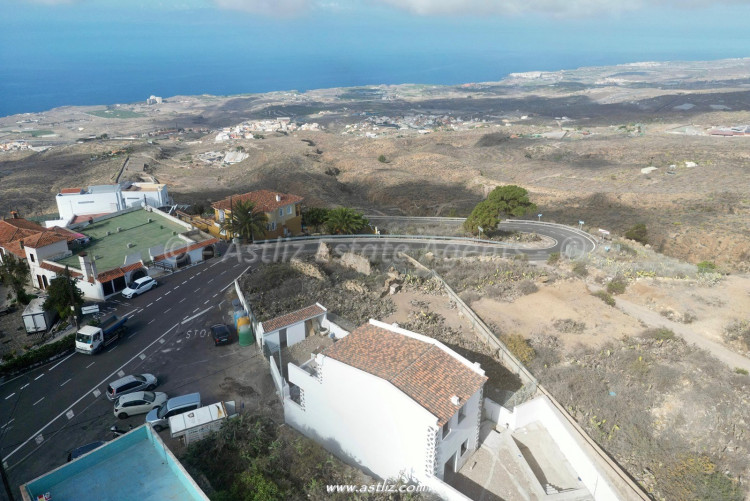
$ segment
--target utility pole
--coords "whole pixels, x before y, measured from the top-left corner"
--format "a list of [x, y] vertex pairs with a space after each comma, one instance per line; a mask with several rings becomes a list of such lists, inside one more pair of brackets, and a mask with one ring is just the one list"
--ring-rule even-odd
[[68, 286], [67, 286], [71, 303], [70, 307], [76, 331], [78, 330], [78, 323], [75, 305], [75, 299], [73, 291], [74, 284], [70, 277], [70, 273], [67, 264], [65, 270], [65, 276], [68, 283]]
[[5, 464], [0, 458], [0, 476], [2, 477], [2, 481], [7, 495], [10, 501], [14, 501], [15, 497], [13, 495], [12, 491], [6, 472], [5, 468]]

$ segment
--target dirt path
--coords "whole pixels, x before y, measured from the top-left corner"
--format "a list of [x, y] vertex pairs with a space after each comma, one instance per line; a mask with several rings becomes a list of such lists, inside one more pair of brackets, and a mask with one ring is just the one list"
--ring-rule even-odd
[[646, 307], [639, 305], [618, 297], [616, 300], [618, 308], [626, 314], [643, 322], [650, 327], [660, 328], [662, 327], [670, 329], [676, 334], [680, 336], [686, 341], [695, 345], [707, 351], [720, 360], [728, 365], [731, 369], [740, 368], [750, 371], [750, 359], [736, 353], [722, 345], [696, 332], [687, 325], [672, 321]]

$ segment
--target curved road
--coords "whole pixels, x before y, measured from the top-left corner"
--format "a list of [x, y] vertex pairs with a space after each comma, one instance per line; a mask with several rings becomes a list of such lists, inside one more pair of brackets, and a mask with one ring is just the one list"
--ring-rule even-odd
[[[15, 486], [44, 473], [62, 462], [67, 451], [85, 442], [83, 438], [72, 438], [71, 433], [96, 426], [101, 431], [113, 423], [111, 404], [104, 395], [107, 383], [122, 374], [154, 371], [168, 376], [179, 367], [204, 362], [205, 370], [215, 370], [217, 365], [210, 362], [218, 353], [199, 346], [171, 352], [165, 363], [165, 343], [179, 343], [188, 337], [191, 328], [203, 328], [221, 304], [222, 294], [239, 276], [260, 263], [285, 261], [297, 256], [316, 252], [321, 241], [328, 243], [335, 254], [353, 250], [380, 262], [399, 259], [399, 252], [418, 250], [432, 251], [436, 256], [455, 257], [485, 255], [508, 256], [524, 252], [531, 260], [545, 259], [552, 252], [575, 255], [593, 250], [597, 244], [591, 236], [572, 228], [535, 222], [508, 221], [500, 224], [505, 229], [543, 234], [554, 240], [554, 245], [544, 249], [532, 249], [471, 239], [383, 236], [331, 237], [292, 239], [248, 246], [237, 252], [231, 247], [220, 260], [213, 260], [158, 278], [159, 288], [129, 300], [116, 296], [101, 304], [102, 311], [129, 317], [127, 336], [102, 353], [92, 356], [75, 353], [0, 384], [0, 455]], [[246, 357], [248, 352], [234, 354]]]

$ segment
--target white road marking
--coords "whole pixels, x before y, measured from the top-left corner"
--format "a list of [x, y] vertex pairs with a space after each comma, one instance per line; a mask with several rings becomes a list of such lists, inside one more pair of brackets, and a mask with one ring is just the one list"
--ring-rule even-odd
[[161, 297], [158, 298], [154, 301], [157, 302], [161, 300], [163, 298]]
[[197, 276], [201, 274], [201, 271], [197, 272], [195, 276]]
[[178, 302], [181, 303], [185, 301], [187, 299], [185, 298], [182, 299]]
[[95, 362], [93, 362], [91, 363], [84, 368], [88, 368], [95, 364]]
[[26, 384], [20, 388], [22, 390], [30, 385], [30, 383], [28, 383]]
[[199, 309], [199, 307], [198, 307], [194, 309], [193, 312], [194, 313], [198, 311]]
[[223, 271], [219, 274], [222, 275], [226, 273], [228, 271], [226, 270]]
[[171, 310], [171, 308], [168, 308], [162, 312], [165, 314]]
[[151, 307], [149, 306], [153, 305], [153, 302], [149, 303], [146, 307]]
[[62, 360], [49, 369], [48, 370], [48, 371], [52, 371], [55, 368], [74, 355], [74, 353], [66, 357]]
[[218, 293], [216, 293], [211, 297], [214, 298], [218, 296]]
[[75, 415], [72, 409], [66, 413], [66, 416], [70, 421]]
[[115, 345], [115, 346], [108, 350], [107, 349], [107, 353], [114, 351], [116, 348], [117, 350], [118, 345]]
[[152, 320], [148, 322], [148, 326], [149, 325], [155, 321], [155, 319], [152, 319]]
[[[38, 445], [44, 439], [38, 440], [42, 437], [41, 432], [62, 416], [69, 410], [80, 402], [92, 391], [97, 398], [101, 393], [97, 388], [108, 380], [114, 373], [114, 372], [108, 376], [98, 383], [90, 390], [83, 394], [83, 395], [64, 411], [57, 415], [34, 434], [18, 446], [6, 456], [2, 458], [2, 461], [6, 461], [13, 455], [28, 444], [33, 439], [37, 440]], [[156, 339], [139, 353], [124, 363], [121, 367], [125, 366], [131, 362], [137, 357], [142, 356], [142, 361], [146, 356], [142, 354], [158, 341]], [[175, 325], [163, 333], [159, 339], [161, 339], [177, 327], [180, 324], [175, 324]]]
[[145, 360], [146, 357], [145, 354], [140, 354], [139, 357], [141, 360]]
[[15, 395], [15, 392], [11, 394], [6, 397], [5, 396], [5, 400], [7, 400]]
[[167, 291], [165, 294], [165, 296], [170, 294], [171, 292], [172, 291]]
[[211, 278], [211, 279], [207, 281], [207, 283], [211, 283], [214, 279], [215, 278]]
[[181, 285], [185, 285], [186, 284], [188, 280], [186, 280], [182, 282]]
[[212, 307], [209, 307], [200, 312], [193, 316], [185, 319], [180, 323], [183, 324], [183, 325], [188, 322], [204, 314], [212, 309]]
[[127, 313], [122, 315], [124, 317], [129, 317], [139, 310], [137, 308]]
[[12, 418], [6, 423], [0, 427], [1, 430], [10, 424], [16, 419], [14, 418]]
[[32, 405], [34, 406], [41, 402], [43, 400], [44, 400], [45, 397], [43, 397], [37, 401], [33, 404]]
[[125, 376], [125, 372], [123, 370], [119, 370], [117, 373], [117, 375], [121, 378]]
[[44, 376], [44, 373], [42, 373], [34, 379], [35, 381], [39, 379]]
[[166, 343], [165, 342], [165, 340], [163, 339], [159, 339], [159, 342], [162, 344]]
[[210, 301], [210, 299], [206, 300], [206, 302], [205, 300], [204, 305], [209, 303]]
[[60, 387], [64, 386], [66, 383], [72, 380], [72, 378], [70, 378], [68, 379], [64, 382], [60, 384]]
[[201, 287], [197, 288], [193, 291], [195, 292], [199, 292], [200, 290], [200, 288]]

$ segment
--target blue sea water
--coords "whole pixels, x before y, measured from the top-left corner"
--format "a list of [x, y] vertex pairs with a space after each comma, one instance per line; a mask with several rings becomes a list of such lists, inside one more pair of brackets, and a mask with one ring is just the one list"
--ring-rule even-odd
[[660, 18], [593, 20], [567, 20], [564, 24], [553, 18], [530, 21], [469, 18], [459, 20], [400, 16], [387, 9], [372, 9], [365, 15], [325, 14], [288, 19], [259, 18], [215, 9], [172, 11], [95, 7], [105, 3], [71, 2], [52, 10], [43, 5], [0, 2], [7, 7], [0, 19], [0, 116], [39, 111], [66, 105], [103, 105], [142, 101], [152, 94], [163, 96], [206, 94], [222, 95], [382, 84], [453, 84], [500, 80], [511, 72], [566, 69], [641, 61], [702, 60], [749, 56], [750, 34], [742, 16], [716, 16], [716, 21], [704, 20], [700, 11], [692, 15], [702, 24], [700, 37], [691, 32], [696, 21], [684, 16], [665, 25]]

